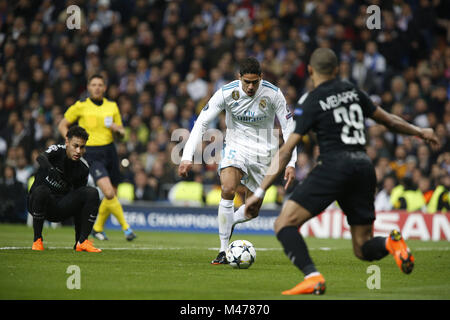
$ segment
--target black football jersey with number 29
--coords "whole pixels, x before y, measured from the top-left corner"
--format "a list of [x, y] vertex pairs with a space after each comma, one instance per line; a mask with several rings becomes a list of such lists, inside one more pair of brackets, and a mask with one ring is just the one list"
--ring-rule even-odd
[[310, 92], [301, 97], [294, 112], [294, 119], [296, 123], [295, 133], [303, 135], [312, 130], [316, 133], [319, 144], [321, 156], [331, 155], [339, 151], [350, 151], [365, 150], [366, 139], [365, 130], [365, 119], [373, 114], [376, 107], [367, 95], [349, 82], [333, 79], [323, 83]]

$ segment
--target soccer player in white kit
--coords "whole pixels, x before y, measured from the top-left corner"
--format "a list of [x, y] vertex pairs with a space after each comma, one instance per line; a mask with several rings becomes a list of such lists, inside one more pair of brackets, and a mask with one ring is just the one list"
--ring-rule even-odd
[[[284, 141], [289, 137], [295, 126], [291, 114], [281, 90], [269, 82], [262, 80], [262, 74], [259, 62], [254, 57], [248, 57], [240, 64], [239, 79], [225, 85], [215, 92], [201, 112], [192, 130], [184, 148], [182, 157], [178, 172], [180, 176], [186, 177], [193, 164], [194, 151], [201, 142], [203, 135], [206, 131], [210, 122], [214, 119], [224, 110], [226, 111], [226, 135], [219, 170], [221, 186], [221, 199], [218, 210], [218, 216], [220, 247], [218, 256], [210, 264], [227, 264], [225, 252], [234, 227], [237, 223], [245, 222], [258, 216], [259, 212], [255, 212], [250, 216], [244, 216], [245, 204], [234, 211], [234, 199], [237, 187], [242, 183], [246, 189], [246, 198], [250, 197], [262, 181], [273, 157], [278, 149], [278, 140], [273, 133], [275, 114], [280, 124]], [[285, 170], [286, 190], [293, 181], [295, 176], [296, 152], [293, 152], [292, 157]]]

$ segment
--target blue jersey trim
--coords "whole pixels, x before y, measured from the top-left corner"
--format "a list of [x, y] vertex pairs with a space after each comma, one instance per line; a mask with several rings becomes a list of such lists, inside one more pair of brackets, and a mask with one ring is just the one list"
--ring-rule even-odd
[[264, 80], [263, 79], [262, 86], [270, 88], [274, 90], [274, 91], [278, 91], [278, 87], [275, 86], [269, 82], [268, 82]]
[[227, 90], [238, 87], [239, 85], [238, 81], [240, 80], [235, 80], [237, 81], [234, 81], [228, 84], [223, 86], [222, 89], [223, 90]]

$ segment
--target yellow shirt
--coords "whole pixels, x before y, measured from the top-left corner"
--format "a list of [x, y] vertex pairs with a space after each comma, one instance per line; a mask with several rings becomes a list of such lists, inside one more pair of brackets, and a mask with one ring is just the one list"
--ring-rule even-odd
[[122, 122], [118, 106], [117, 106], [116, 102], [110, 101], [103, 97], [103, 105], [98, 106], [92, 102], [90, 98], [85, 99], [87, 100], [80, 100], [68, 108], [64, 115], [65, 119], [71, 123], [78, 122], [78, 125], [84, 128], [89, 135], [89, 138], [86, 145], [89, 146], [103, 146], [112, 143], [114, 139], [112, 131], [109, 127], [113, 122], [122, 127]]

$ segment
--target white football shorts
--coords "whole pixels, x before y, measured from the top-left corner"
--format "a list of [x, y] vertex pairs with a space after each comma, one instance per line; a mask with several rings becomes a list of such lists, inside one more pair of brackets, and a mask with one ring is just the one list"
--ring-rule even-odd
[[222, 150], [221, 159], [218, 169], [218, 174], [220, 175], [221, 170], [227, 167], [235, 167], [241, 170], [244, 175], [240, 182], [245, 186], [253, 193], [261, 184], [272, 159], [271, 153], [268, 152], [267, 149], [262, 152], [250, 152], [251, 148], [247, 148], [233, 144], [226, 144]]

